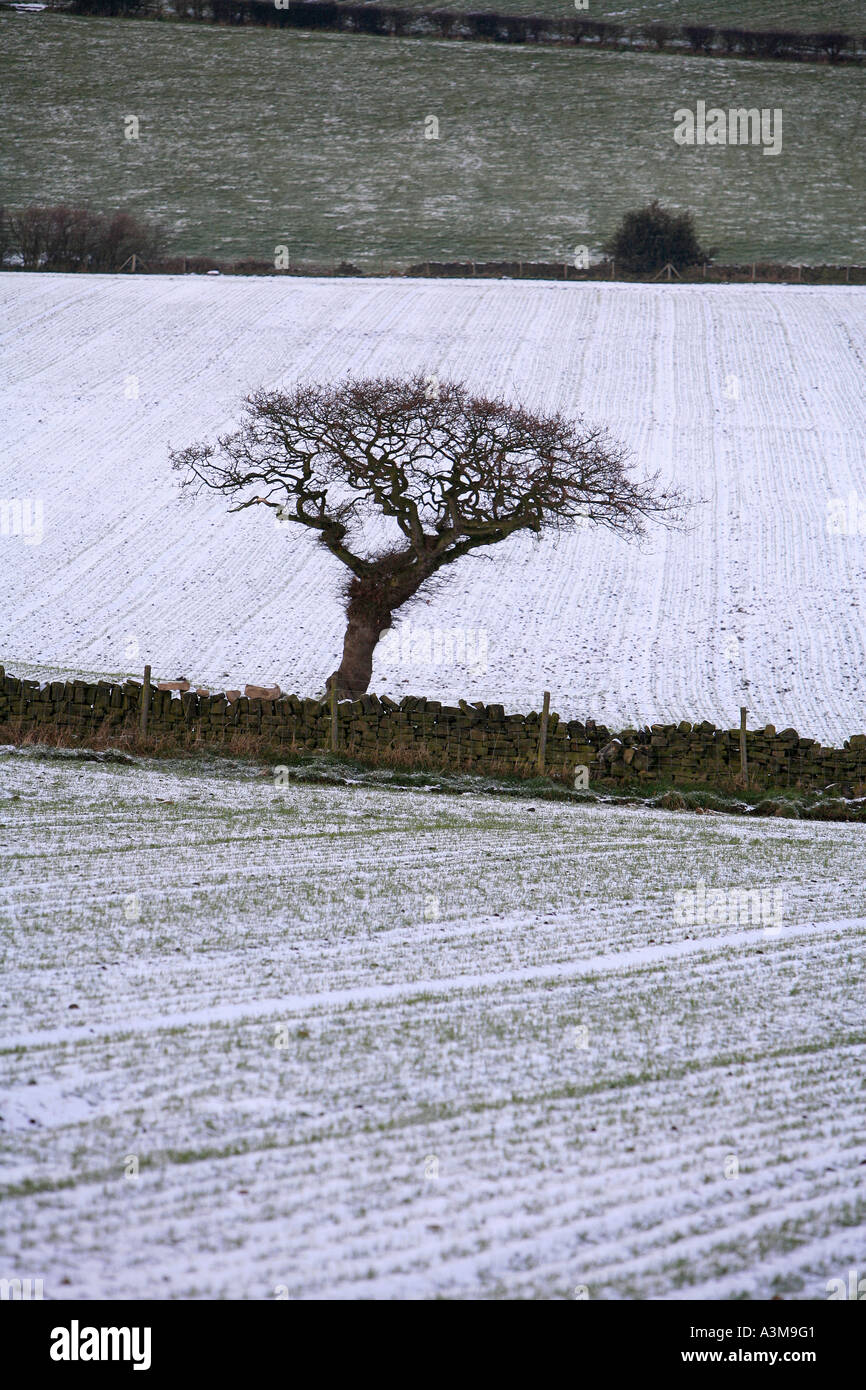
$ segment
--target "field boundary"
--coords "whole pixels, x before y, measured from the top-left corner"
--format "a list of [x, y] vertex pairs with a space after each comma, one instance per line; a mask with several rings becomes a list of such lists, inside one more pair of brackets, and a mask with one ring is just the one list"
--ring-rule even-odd
[[490, 10], [466, 11], [365, 3], [348, 4], [327, 0], [171, 0], [171, 8], [162, 0], [62, 0], [46, 7], [78, 16], [122, 17], [241, 26], [335, 31], [378, 37], [410, 37], [525, 45], [570, 46], [583, 51], [630, 51], [646, 54], [676, 54], [684, 56], [861, 65], [866, 54], [866, 37], [832, 29], [804, 32], [783, 29], [754, 29], [698, 23], [671, 24], [651, 21], [627, 24], [587, 18], [508, 14]]
[[[421, 261], [406, 267], [387, 265], [361, 266], [348, 262], [297, 262], [285, 268], [276, 268], [272, 262], [249, 259], [222, 262], [205, 256], [175, 256], [148, 263], [136, 257], [136, 265], [114, 270], [76, 268], [74, 273], [108, 275], [193, 275], [250, 276], [275, 278], [458, 279], [532, 280], [576, 283], [593, 282], [675, 285], [729, 284], [828, 285], [866, 286], [866, 265], [786, 265], [764, 262], [730, 265], [694, 266], [674, 273], [630, 274], [618, 268], [616, 262], [606, 261], [581, 269], [566, 261], [548, 262], [516, 261]], [[58, 267], [16, 266], [0, 264], [0, 274], [70, 274], [71, 270]]]
[[[19, 741], [95, 738], [106, 747], [134, 738], [138, 748], [215, 746], [250, 753], [283, 749], [287, 754], [332, 752], [396, 764], [532, 778], [544, 774], [568, 782], [624, 787], [663, 781], [733, 787], [741, 784], [741, 729], [718, 729], [711, 721], [656, 724], [614, 732], [595, 721], [565, 720], [552, 711], [546, 724], [540, 711], [506, 714], [503, 705], [461, 702], [454, 707], [419, 696], [405, 696], [399, 702], [372, 694], [336, 703], [336, 748], [332, 739], [332, 716], [328, 701], [283, 694], [271, 700], [189, 689], [182, 691], [147, 687], [146, 733], [140, 733], [146, 694], [145, 682], [36, 681], [13, 677], [0, 666], [0, 737]], [[866, 734], [852, 735], [840, 750], [770, 725], [745, 733], [750, 789], [791, 787], [804, 791], [832, 790], [839, 798], [866, 795]]]

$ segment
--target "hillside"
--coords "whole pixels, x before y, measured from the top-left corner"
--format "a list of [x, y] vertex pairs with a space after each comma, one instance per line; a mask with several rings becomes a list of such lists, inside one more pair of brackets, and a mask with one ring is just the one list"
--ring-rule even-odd
[[[147, 660], [161, 678], [183, 674], [219, 689], [250, 680], [278, 680], [284, 689], [313, 693], [336, 663], [342, 634], [338, 571], [306, 536], [249, 513], [229, 517], [220, 503], [179, 504], [166, 451], [232, 425], [245, 391], [294, 379], [419, 368], [604, 421], [644, 466], [678, 482], [695, 502], [688, 533], [654, 533], [642, 550], [602, 533], [583, 531], [553, 544], [514, 543], [464, 563], [408, 617], [415, 637], [379, 654], [373, 690], [501, 701], [516, 708], [534, 708], [547, 687], [558, 711], [616, 723], [702, 717], [730, 726], [744, 702], [754, 723], [773, 722], [831, 742], [866, 729], [864, 594], [866, 534], [827, 534], [828, 503], [866, 494], [862, 377], [866, 348], [866, 292], [845, 288], [701, 287], [528, 283], [0, 275], [3, 404], [9, 444], [0, 468], [0, 498], [44, 499], [44, 536], [38, 545], [7, 535], [0, 546], [0, 658], [9, 670], [139, 671]], [[424, 645], [434, 629], [463, 632], [469, 660], [455, 661]]]
[[[481, 4], [478, 0], [437, 0], [435, 9], [476, 11], [487, 9], [507, 14], [518, 13], [537, 15], [570, 15], [623, 24], [658, 23], [677, 25], [691, 23], [805, 31], [834, 28], [859, 33], [863, 26], [864, 18], [860, 0], [783, 0], [706, 0], [613, 0], [609, 3], [594, 0], [581, 11], [571, 0], [502, 0], [498, 3]], [[427, 0], [388, 0], [393, 4], [414, 8], [423, 8]]]
[[[123, 209], [166, 224], [170, 254], [274, 260], [276, 246], [286, 246], [293, 263], [399, 267], [426, 260], [572, 261], [576, 245], [596, 256], [625, 210], [656, 198], [696, 212], [701, 233], [723, 263], [862, 264], [866, 261], [866, 183], [858, 150], [864, 142], [863, 81], [860, 69], [487, 44], [469, 44], [122, 20], [0, 14], [4, 75], [0, 90], [0, 123], [9, 151], [1, 199], [10, 207], [59, 202], [101, 210]], [[760, 146], [687, 147], [674, 143], [674, 112], [701, 99], [710, 107], [782, 110], [782, 154], [768, 157]], [[124, 113], [140, 117], [138, 139], [125, 139]], [[426, 138], [428, 116], [438, 120], [438, 138]], [[50, 73], [50, 81], [34, 87], [34, 72]]]

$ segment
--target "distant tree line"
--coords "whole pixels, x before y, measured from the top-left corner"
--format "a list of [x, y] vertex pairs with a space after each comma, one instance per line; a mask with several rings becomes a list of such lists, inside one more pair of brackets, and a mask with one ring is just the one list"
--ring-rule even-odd
[[560, 43], [598, 47], [624, 47], [661, 52], [673, 50], [702, 55], [800, 61], [861, 61], [866, 50], [866, 38], [832, 30], [804, 33], [786, 29], [763, 30], [696, 24], [673, 25], [658, 22], [627, 24], [581, 18], [513, 15], [494, 11], [450, 11], [394, 5], [337, 3], [333, 0], [287, 0], [286, 8], [277, 8], [273, 0], [172, 0], [170, 9], [164, 0], [72, 0], [70, 10], [75, 14], [172, 18], [238, 25], [333, 30], [388, 36], [409, 34], [504, 43]]
[[126, 212], [98, 213], [61, 204], [50, 206], [32, 205], [18, 211], [0, 207], [0, 266], [32, 270], [108, 272], [120, 270], [135, 256], [137, 261], [154, 262], [164, 249], [163, 230]]
[[865, 283], [865, 266], [788, 266], [764, 262], [743, 266], [714, 264], [715, 248], [706, 248], [699, 242], [692, 212], [663, 208], [656, 200], [645, 207], [628, 211], [602, 247], [606, 259], [583, 267], [565, 261], [424, 261], [407, 267], [391, 265], [364, 268], [346, 260], [297, 263], [278, 269], [274, 261], [249, 257], [224, 262], [208, 256], [166, 253], [168, 234], [163, 227], [123, 211], [99, 213], [66, 205], [32, 205], [18, 211], [0, 206], [0, 270], [166, 274], [216, 274], [270, 276], [364, 276], [576, 280], [660, 278], [662, 271], [686, 279], [786, 281], [807, 279], [811, 283]]

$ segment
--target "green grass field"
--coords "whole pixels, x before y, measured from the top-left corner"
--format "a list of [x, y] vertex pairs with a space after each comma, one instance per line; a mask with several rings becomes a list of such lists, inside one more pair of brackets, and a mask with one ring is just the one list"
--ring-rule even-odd
[[487, 4], [474, 0], [414, 0], [388, 0], [392, 3], [410, 8], [477, 11], [487, 9], [509, 14], [523, 13], [573, 17], [631, 25], [637, 23], [665, 23], [673, 25], [696, 23], [755, 29], [781, 29], [805, 32], [834, 29], [859, 34], [866, 24], [866, 18], [860, 0], [768, 0], [627, 0], [606, 4], [599, 0], [591, 0], [587, 7], [579, 10], [571, 0], [500, 0]]
[[[577, 244], [597, 251], [622, 212], [655, 196], [695, 210], [702, 235], [725, 261], [861, 262], [866, 254], [864, 180], [857, 147], [864, 83], [859, 70], [800, 65], [386, 39], [42, 15], [36, 18], [0, 15], [3, 76], [0, 109], [6, 147], [1, 200], [9, 205], [60, 200], [102, 208], [122, 205], [166, 222], [173, 252], [273, 260], [275, 246], [286, 245], [296, 261], [405, 265], [423, 259], [571, 260]], [[783, 153], [768, 158], [759, 147], [682, 148], [673, 142], [674, 110], [703, 98], [710, 105], [783, 109]], [[140, 118], [139, 140], [124, 139], [126, 115]], [[438, 139], [424, 138], [430, 115], [438, 121]]]
[[[859, 0], [624, 0], [611, 4], [596, 3], [591, 0], [586, 15], [620, 22], [651, 21], [674, 23], [700, 22], [720, 26], [737, 26], [755, 29], [772, 27], [802, 31], [833, 28], [858, 31], [864, 20], [863, 7]], [[543, 0], [544, 4], [565, 5], [565, 0]]]

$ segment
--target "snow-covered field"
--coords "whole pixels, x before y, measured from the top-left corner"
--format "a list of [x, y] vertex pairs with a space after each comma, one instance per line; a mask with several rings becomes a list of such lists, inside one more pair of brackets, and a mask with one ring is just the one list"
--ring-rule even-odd
[[538, 546], [519, 540], [463, 562], [410, 615], [399, 644], [381, 645], [371, 688], [383, 693], [500, 700], [516, 708], [536, 708], [546, 687], [558, 711], [610, 724], [699, 717], [730, 727], [744, 703], [755, 726], [769, 722], [833, 742], [866, 729], [864, 591], [866, 575], [866, 290], [845, 288], [711, 287], [530, 283], [0, 275], [3, 434], [0, 497], [42, 506], [41, 536], [0, 536], [0, 660], [15, 674], [56, 672], [139, 673], [147, 660], [161, 678], [183, 674], [217, 688], [263, 680], [303, 694], [316, 692], [337, 662], [342, 640], [341, 569], [304, 534], [252, 513], [229, 517], [219, 503], [179, 504], [166, 451], [232, 425], [247, 389], [306, 378], [418, 368], [603, 421], [632, 448], [638, 465], [678, 482], [695, 503], [686, 534], [653, 533], [642, 550], [591, 530]]
[[[629, 1298], [826, 1297], [826, 1282], [861, 1264], [865, 1213], [862, 826], [736, 819], [354, 786], [277, 788], [253, 766], [206, 759], [162, 764], [0, 752], [2, 976], [0, 1111], [3, 1277], [43, 1278], [46, 1297]], [[232, 424], [244, 391], [308, 376], [418, 368], [605, 420], [647, 469], [659, 468], [697, 500], [688, 532], [654, 535], [642, 550], [585, 530], [555, 545], [516, 545], [465, 564], [410, 614], [403, 641], [380, 651], [373, 688], [535, 705], [547, 686], [558, 708], [615, 722], [696, 716], [731, 724], [738, 709], [830, 739], [864, 728], [862, 592], [866, 535], [828, 532], [828, 502], [866, 493], [862, 376], [866, 339], [863, 291], [477, 283], [143, 279], [1, 275], [6, 422], [0, 499], [26, 501], [32, 534], [0, 538], [0, 659], [14, 672], [154, 670], [223, 686], [258, 678], [309, 693], [335, 664], [341, 641], [340, 574], [303, 534], [205, 502], [179, 505], [166, 450]], [[721, 913], [685, 915], [678, 892], [722, 891]]]
[[[45, 1297], [356, 1297], [827, 1298], [826, 1282], [862, 1265], [866, 1194], [862, 828], [854, 826], [770, 822], [345, 786], [276, 788], [252, 767], [204, 760], [178, 764], [96, 762], [0, 751], [3, 987], [0, 1106], [3, 1277], [43, 1278]], [[772, 916], [684, 922], [674, 895], [703, 881], [710, 890], [774, 893]]]

